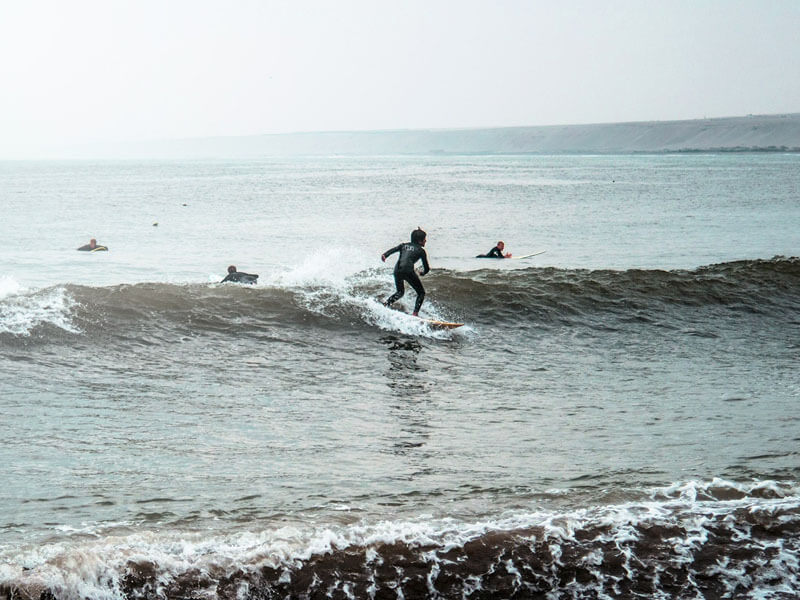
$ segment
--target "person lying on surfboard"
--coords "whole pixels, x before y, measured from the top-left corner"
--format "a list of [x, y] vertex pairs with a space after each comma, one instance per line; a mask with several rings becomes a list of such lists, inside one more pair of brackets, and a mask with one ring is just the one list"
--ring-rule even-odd
[[230, 282], [251, 284], [255, 284], [259, 276], [256, 274], [251, 274], [237, 271], [236, 266], [232, 265], [228, 267], [228, 273], [224, 279], [220, 283]]
[[425, 290], [414, 268], [416, 262], [421, 259], [423, 268], [418, 274], [425, 275], [430, 271], [426, 252], [424, 248], [426, 241], [426, 232], [419, 228], [411, 232], [411, 243], [402, 243], [392, 248], [381, 255], [381, 260], [385, 263], [387, 256], [399, 251], [399, 257], [394, 269], [394, 278], [397, 291], [384, 302], [384, 306], [390, 306], [404, 295], [405, 291], [404, 282], [408, 282], [415, 291], [417, 295], [413, 316], [417, 316], [425, 296]]
[[513, 254], [509, 253], [503, 254], [504, 246], [504, 241], [499, 241], [495, 247], [487, 253], [475, 256], [478, 258], [511, 258]]
[[77, 248], [77, 250], [82, 251], [107, 251], [108, 249], [106, 246], [98, 245], [95, 238], [91, 238], [89, 243]]

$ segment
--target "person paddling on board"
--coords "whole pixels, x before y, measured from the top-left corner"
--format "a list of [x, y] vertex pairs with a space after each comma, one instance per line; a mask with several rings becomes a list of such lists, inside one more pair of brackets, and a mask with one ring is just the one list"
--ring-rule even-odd
[[425, 296], [425, 290], [414, 267], [418, 259], [422, 261], [423, 269], [418, 273], [425, 276], [430, 270], [426, 252], [424, 248], [426, 241], [426, 232], [419, 228], [411, 232], [411, 243], [403, 243], [388, 250], [381, 255], [381, 260], [385, 263], [387, 256], [399, 251], [399, 257], [394, 269], [394, 276], [396, 288], [396, 292], [385, 301], [384, 305], [388, 307], [403, 296], [405, 292], [404, 282], [408, 282], [415, 291], [417, 295], [413, 316], [417, 316]]
[[478, 258], [511, 258], [513, 254], [509, 253], [503, 254], [504, 246], [504, 241], [499, 241], [495, 247], [487, 253], [475, 256]]
[[95, 238], [91, 238], [89, 243], [77, 248], [77, 250], [82, 251], [103, 251], [103, 250], [107, 251], [108, 249], [106, 246], [98, 245]]
[[228, 267], [228, 273], [224, 279], [219, 283], [231, 282], [251, 284], [256, 284], [259, 275], [246, 273], [237, 271], [236, 266], [232, 265]]

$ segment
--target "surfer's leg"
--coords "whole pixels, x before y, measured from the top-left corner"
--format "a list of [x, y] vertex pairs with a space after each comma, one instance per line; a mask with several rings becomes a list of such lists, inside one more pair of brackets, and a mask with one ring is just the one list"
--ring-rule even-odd
[[395, 273], [394, 277], [396, 286], [396, 291], [393, 295], [389, 297], [385, 303], [385, 306], [391, 306], [394, 302], [398, 300], [404, 295], [405, 289], [403, 278], [403, 275], [400, 273]]
[[417, 296], [413, 315], [417, 316], [425, 297], [425, 290], [419, 278], [416, 273], [411, 273], [406, 276], [407, 280], [416, 292]]

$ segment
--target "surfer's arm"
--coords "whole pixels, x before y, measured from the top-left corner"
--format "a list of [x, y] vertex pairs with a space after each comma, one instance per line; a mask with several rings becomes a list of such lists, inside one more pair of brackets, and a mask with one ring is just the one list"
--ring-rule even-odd
[[387, 257], [392, 254], [399, 251], [402, 245], [403, 244], [400, 244], [388, 250], [381, 255], [381, 260], [385, 262], [386, 258]]
[[421, 257], [420, 257], [422, 261], [423, 265], [423, 270], [419, 274], [423, 275], [427, 274], [430, 270], [430, 269], [427, 258], [427, 253], [423, 250]]

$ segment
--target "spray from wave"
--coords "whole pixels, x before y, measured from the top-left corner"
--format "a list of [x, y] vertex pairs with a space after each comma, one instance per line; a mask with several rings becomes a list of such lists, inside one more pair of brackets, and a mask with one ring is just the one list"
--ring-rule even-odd
[[29, 336], [37, 328], [49, 327], [73, 333], [80, 333], [73, 322], [73, 310], [76, 304], [65, 288], [60, 286], [43, 290], [28, 292], [24, 290], [11, 278], [2, 278], [0, 282], [0, 334], [9, 334], [13, 336]]

